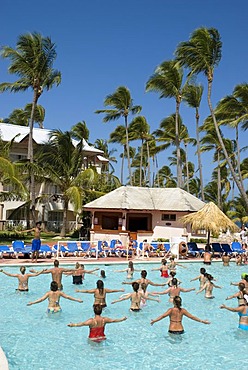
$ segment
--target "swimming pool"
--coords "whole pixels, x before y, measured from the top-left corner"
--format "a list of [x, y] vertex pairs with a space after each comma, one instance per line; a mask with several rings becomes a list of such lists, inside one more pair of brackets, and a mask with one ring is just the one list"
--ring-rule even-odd
[[[0, 323], [1, 345], [8, 359], [10, 370], [50, 370], [54, 369], [65, 370], [80, 370], [86, 368], [117, 369], [185, 369], [189, 370], [236, 369], [247, 369], [247, 347], [248, 333], [238, 329], [238, 314], [218, 309], [227, 296], [237, 291], [237, 287], [230, 286], [230, 281], [239, 281], [242, 272], [247, 272], [248, 266], [237, 266], [233, 263], [230, 267], [223, 267], [221, 263], [214, 263], [206, 268], [217, 280], [217, 284], [223, 286], [223, 289], [214, 289], [215, 300], [204, 299], [204, 292], [198, 295], [193, 292], [181, 294], [184, 308], [194, 315], [211, 321], [211, 325], [204, 325], [188, 319], [183, 320], [185, 334], [181, 336], [169, 336], [168, 331], [169, 319], [167, 318], [150, 327], [150, 320], [156, 318], [170, 307], [167, 295], [162, 295], [160, 303], [149, 301], [146, 307], [139, 313], [129, 312], [130, 301], [124, 301], [111, 306], [110, 301], [119, 297], [120, 293], [112, 293], [107, 296], [108, 306], [103, 314], [112, 318], [129, 317], [125, 322], [106, 325], [107, 340], [102, 343], [88, 343], [88, 327], [68, 328], [67, 323], [83, 321], [93, 316], [92, 309], [93, 295], [76, 293], [71, 277], [63, 277], [64, 292], [75, 297], [84, 299], [82, 304], [61, 298], [62, 313], [50, 316], [46, 315], [47, 301], [27, 308], [27, 303], [41, 297], [49, 288], [51, 279], [50, 275], [42, 275], [29, 280], [30, 293], [16, 293], [17, 279], [1, 275], [0, 306], [2, 319]], [[105, 287], [113, 289], [125, 287], [125, 292], [131, 292], [131, 286], [120, 284], [126, 277], [126, 273], [113, 273], [117, 269], [124, 269], [123, 265], [102, 265], [106, 272]], [[187, 269], [178, 268], [177, 277], [183, 282], [182, 287], [199, 287], [198, 281], [189, 282], [190, 279], [198, 275], [202, 263], [187, 263]], [[159, 264], [140, 264], [136, 268], [148, 270], [148, 279], [158, 283], [165, 281], [160, 276], [158, 271], [150, 271]], [[95, 288], [96, 276], [87, 274], [83, 289]], [[19, 267], [4, 267], [7, 272], [19, 273]], [[228, 306], [237, 307], [237, 300], [227, 301]], [[163, 288], [150, 286], [147, 291], [163, 290]], [[139, 272], [135, 272], [135, 278], [139, 278]]]

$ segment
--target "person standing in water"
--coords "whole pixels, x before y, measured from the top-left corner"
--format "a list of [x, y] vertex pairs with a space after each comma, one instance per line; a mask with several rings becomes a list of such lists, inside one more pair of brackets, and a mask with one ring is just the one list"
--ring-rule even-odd
[[169, 294], [169, 302], [173, 302], [173, 300], [175, 296], [179, 296], [180, 292], [190, 292], [196, 289], [194, 288], [192, 288], [186, 289], [178, 286], [178, 280], [175, 278], [174, 277], [171, 281], [171, 283], [172, 285], [164, 291], [160, 292], [154, 292], [154, 294], [162, 295], [167, 294]]
[[199, 286], [200, 290], [206, 282], [207, 280], [207, 279], [205, 275], [206, 275], [206, 269], [204, 268], [200, 268], [200, 275], [199, 275], [196, 277], [190, 280], [190, 282], [194, 281], [199, 280], [200, 284], [200, 288]]
[[[146, 270], [142, 270], [141, 273], [141, 278], [136, 280], [135, 282], [136, 282], [141, 286], [142, 283], [146, 284], [146, 286], [150, 285], [155, 286], [164, 286], [167, 284], [165, 283], [159, 284], [155, 283], [145, 277], [147, 277], [147, 272]], [[126, 284], [131, 285], [134, 283], [130, 282], [122, 282], [122, 284]]]
[[34, 273], [26, 274], [26, 267], [22, 266], [21, 268], [20, 266], [20, 274], [15, 274], [9, 273], [5, 271], [2, 268], [0, 271], [1, 272], [8, 276], [18, 278], [18, 289], [17, 287], [16, 291], [24, 292], [27, 292], [29, 289], [28, 285], [28, 281], [30, 277], [34, 277], [38, 276], [44, 272], [46, 270], [41, 270], [40, 272]]
[[97, 288], [89, 290], [78, 290], [77, 288], [76, 292], [81, 293], [85, 293], [94, 294], [94, 298], [95, 298], [94, 302], [93, 307], [96, 305], [101, 305], [103, 309], [104, 308], [107, 306], [106, 301], [106, 295], [107, 293], [124, 292], [124, 289], [110, 289], [104, 288], [104, 284], [102, 280], [98, 280], [96, 284], [97, 284]]
[[146, 300], [150, 300], [159, 302], [159, 299], [151, 298], [148, 297], [148, 295], [144, 295], [143, 291], [139, 291], [139, 283], [135, 282], [132, 283], [133, 291], [135, 292], [128, 294], [127, 294], [118, 299], [111, 302], [111, 304], [115, 304], [115, 303], [130, 299], [131, 300], [131, 304], [130, 311], [137, 312], [141, 310], [141, 301], [142, 299]]
[[225, 309], [232, 312], [237, 312], [239, 316], [239, 324], [238, 328], [243, 330], [248, 331], [248, 296], [246, 293], [244, 296], [244, 304], [239, 306], [235, 308], [229, 307], [223, 304], [219, 307], [222, 309]]
[[170, 323], [168, 332], [171, 334], [182, 334], [184, 333], [184, 329], [182, 323], [183, 316], [185, 316], [195, 321], [206, 324], [210, 324], [211, 323], [207, 320], [202, 320], [195, 316], [194, 316], [185, 309], [181, 307], [182, 303], [181, 297], [177, 296], [176, 295], [173, 299], [173, 303], [174, 307], [169, 309], [163, 314], [155, 319], [151, 320], [151, 325], [169, 316], [170, 320]]
[[65, 294], [65, 293], [59, 290], [58, 289], [58, 285], [56, 281], [52, 281], [50, 291], [48, 292], [42, 297], [32, 302], [30, 302], [26, 305], [29, 306], [39, 303], [47, 299], [48, 299], [49, 303], [47, 311], [47, 313], [56, 313], [61, 311], [61, 308], [59, 302], [61, 297], [62, 297], [69, 300], [75, 301], [80, 303], [84, 302], [80, 299], [78, 299]]
[[117, 270], [114, 272], [127, 272], [127, 279], [133, 279], [133, 275], [135, 271], [139, 271], [141, 270], [134, 269], [134, 266], [132, 261], [129, 261], [128, 264], [128, 268], [121, 270]]
[[75, 323], [71, 323], [66, 326], [71, 327], [77, 327], [88, 326], [90, 330], [89, 335], [89, 340], [97, 342], [99, 342], [106, 339], [105, 332], [105, 325], [111, 323], [117, 323], [125, 321], [128, 317], [123, 317], [119, 319], [114, 319], [106, 317], [101, 317], [102, 311], [102, 306], [98, 304], [97, 304], [93, 306], [95, 317], [87, 320], [83, 322]]
[[72, 283], [78, 285], [82, 285], [84, 279], [85, 273], [92, 274], [93, 274], [100, 269], [98, 268], [97, 268], [90, 270], [85, 270], [83, 264], [79, 264], [79, 262], [76, 262], [75, 269], [74, 271], [68, 272], [62, 272], [66, 275], [72, 275], [72, 279], [73, 279]]
[[162, 259], [161, 263], [162, 263], [161, 267], [155, 268], [154, 267], [151, 271], [159, 270], [161, 273], [161, 277], [168, 278], [169, 278], [168, 268], [166, 259]]
[[205, 274], [206, 278], [207, 279], [205, 283], [200, 290], [195, 293], [197, 294], [205, 290], [205, 298], [209, 299], [213, 299], [215, 297], [212, 294], [213, 289], [214, 287], [220, 289], [223, 287], [217, 286], [217, 285], [213, 283], [213, 276], [209, 274]]

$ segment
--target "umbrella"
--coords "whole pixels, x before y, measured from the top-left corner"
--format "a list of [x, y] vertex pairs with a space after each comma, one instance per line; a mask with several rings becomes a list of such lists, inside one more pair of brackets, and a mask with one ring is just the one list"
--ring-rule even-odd
[[208, 245], [210, 241], [210, 236], [211, 232], [214, 233], [218, 233], [221, 231], [228, 230], [235, 232], [239, 230], [238, 226], [225, 215], [213, 202], [210, 202], [205, 205], [198, 211], [194, 213], [184, 216], [180, 219], [184, 225], [190, 224], [193, 231], [194, 230], [198, 230], [202, 229], [207, 230], [208, 234]]

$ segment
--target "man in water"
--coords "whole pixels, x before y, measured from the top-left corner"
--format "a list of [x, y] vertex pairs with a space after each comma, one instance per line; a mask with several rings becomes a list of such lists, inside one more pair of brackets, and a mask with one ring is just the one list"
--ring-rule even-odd
[[43, 273], [46, 270], [42, 270], [39, 272], [34, 273], [26, 274], [26, 270], [25, 266], [21, 266], [20, 269], [21, 274], [14, 274], [6, 272], [2, 269], [0, 271], [1, 272], [8, 276], [18, 278], [18, 289], [15, 290], [22, 292], [26, 292], [29, 290], [28, 285], [28, 281], [30, 277], [34, 277], [39, 275]]
[[[56, 260], [54, 262], [54, 267], [43, 271], [42, 274], [46, 274], [51, 273], [52, 275], [52, 280], [56, 282], [57, 282], [59, 291], [60, 290], [63, 290], [62, 280], [62, 276], [64, 272], [74, 272], [74, 269], [68, 269], [59, 267], [59, 262], [60, 261]], [[37, 273], [38, 272], [30, 268], [30, 272], [35, 273]]]

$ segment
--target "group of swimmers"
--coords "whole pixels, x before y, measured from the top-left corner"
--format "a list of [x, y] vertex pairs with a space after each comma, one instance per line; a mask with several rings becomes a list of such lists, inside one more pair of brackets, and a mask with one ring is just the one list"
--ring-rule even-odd
[[[161, 267], [153, 270], [160, 270], [162, 278], [163, 277], [168, 279], [162, 283], [155, 283], [147, 278], [147, 270], [141, 270], [141, 276], [138, 280], [132, 281], [134, 272], [139, 270], [135, 269], [132, 261], [129, 261], [128, 268], [115, 272], [126, 272], [128, 281], [124, 281], [123, 284], [132, 285], [133, 292], [124, 294], [110, 303], [114, 304], [126, 300], [131, 300], [130, 311], [137, 312], [144, 308], [147, 300], [160, 302], [159, 297], [161, 295], [168, 294], [173, 307], [155, 319], [151, 320], [151, 325], [167, 317], [170, 317], [169, 333], [176, 334], [182, 334], [184, 330], [182, 323], [183, 316], [205, 324], [210, 324], [209, 320], [202, 320], [188, 312], [186, 309], [182, 308], [181, 292], [190, 292], [195, 290], [195, 288], [182, 288], [180, 285], [181, 281], [176, 278], [176, 265], [180, 265], [172, 259], [168, 265], [164, 258]], [[72, 283], [78, 285], [83, 284], [84, 274], [95, 274], [99, 277], [99, 268], [86, 270], [83, 265], [76, 263], [75, 269], [59, 267], [59, 261], [55, 259], [53, 268], [37, 271], [32, 269], [27, 274], [24, 265], [20, 269], [20, 274], [12, 274], [0, 269], [5, 275], [18, 278], [18, 291], [24, 292], [28, 292], [28, 281], [30, 277], [34, 277], [44, 274], [52, 274], [52, 282], [49, 291], [40, 298], [27, 304], [29, 306], [48, 300], [48, 313], [56, 313], [61, 311], [60, 302], [60, 297], [77, 302], [82, 303], [82, 300], [69, 296], [63, 292], [62, 275], [72, 275]], [[89, 326], [90, 332], [89, 339], [97, 341], [105, 339], [104, 328], [107, 323], [114, 323], [121, 322], [127, 319], [126, 317], [115, 319], [101, 316], [103, 310], [106, 306], [106, 295], [109, 293], [124, 292], [124, 289], [109, 289], [104, 287], [105, 270], [101, 270], [100, 275], [101, 279], [97, 279], [96, 288], [92, 289], [77, 289], [76, 292], [81, 293], [86, 293], [94, 295], [94, 302], [93, 306], [95, 317], [82, 322], [68, 324], [69, 327]], [[243, 330], [248, 330], [248, 274], [243, 274], [240, 282], [230, 284], [238, 286], [239, 291], [233, 295], [227, 297], [226, 299], [238, 298], [238, 307], [234, 309], [223, 304], [219, 307], [239, 314], [239, 328]], [[213, 294], [213, 288], [217, 288], [221, 289], [221, 287], [215, 284], [213, 276], [206, 272], [206, 268], [200, 268], [200, 275], [190, 280], [192, 281], [199, 280], [200, 286], [196, 294], [205, 290], [205, 296], [208, 300], [214, 298]], [[146, 287], [151, 286], [167, 286], [166, 290], [160, 291], [148, 292]]]

